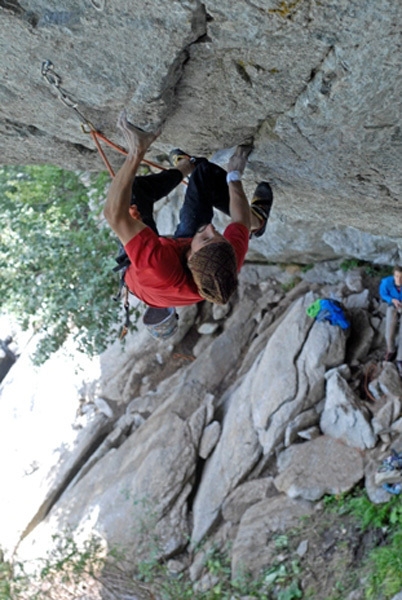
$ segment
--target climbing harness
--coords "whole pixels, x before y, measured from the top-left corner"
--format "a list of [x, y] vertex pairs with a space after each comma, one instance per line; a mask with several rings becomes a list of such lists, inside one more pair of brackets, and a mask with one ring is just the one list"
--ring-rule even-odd
[[[42, 62], [41, 71], [42, 75], [50, 85], [54, 88], [59, 98], [65, 106], [73, 110], [79, 119], [81, 124], [81, 129], [84, 134], [90, 134], [97, 149], [108, 171], [112, 178], [116, 175], [100, 143], [102, 141], [123, 155], [127, 156], [128, 152], [121, 146], [115, 143], [110, 140], [91, 123], [78, 108], [78, 102], [73, 99], [62, 86], [62, 77], [55, 72], [53, 63], [49, 60]], [[147, 165], [162, 170], [166, 170], [165, 167], [147, 159], [143, 159], [142, 162]]]
[[115, 260], [117, 262], [117, 266], [113, 268], [114, 272], [122, 271], [120, 276], [118, 292], [113, 298], [114, 302], [118, 302], [124, 293], [123, 300], [123, 305], [125, 317], [120, 336], [120, 341], [125, 337], [129, 330], [130, 322], [130, 314], [129, 291], [124, 279], [125, 272], [130, 264], [130, 261], [122, 243], [119, 240], [119, 253]]

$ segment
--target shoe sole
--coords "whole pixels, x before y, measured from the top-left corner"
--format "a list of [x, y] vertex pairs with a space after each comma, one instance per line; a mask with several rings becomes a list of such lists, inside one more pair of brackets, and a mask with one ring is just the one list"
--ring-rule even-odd
[[273, 194], [271, 186], [268, 182], [261, 182], [257, 185], [251, 204], [251, 211], [258, 217], [265, 219], [265, 223], [257, 230], [250, 233], [250, 238], [259, 238], [264, 234], [270, 214], [273, 202]]

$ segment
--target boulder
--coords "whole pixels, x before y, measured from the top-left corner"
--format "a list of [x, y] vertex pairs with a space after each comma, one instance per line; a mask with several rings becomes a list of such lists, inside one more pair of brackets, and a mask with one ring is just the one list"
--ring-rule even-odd
[[287, 426], [285, 432], [285, 436], [284, 443], [286, 447], [290, 446], [293, 442], [297, 440], [297, 436], [304, 430], [308, 430], [318, 423], [319, 419], [319, 415], [316, 409], [312, 408], [297, 415]]
[[36, 528], [34, 537], [29, 536], [19, 545], [19, 556], [26, 560], [41, 549], [53, 548], [52, 537], [54, 531], [71, 531], [78, 535], [84, 530], [101, 536], [107, 543], [109, 549], [117, 548], [125, 552], [126, 558], [149, 557], [149, 537], [151, 530], [158, 540], [158, 555], [169, 556], [185, 546], [188, 534], [187, 511], [187, 501], [195, 471], [196, 457], [196, 440], [189, 439], [187, 422], [175, 414], [160, 410], [155, 413], [118, 448], [110, 451], [92, 467], [90, 471], [71, 488], [65, 492], [57, 505], [57, 510], [51, 511], [46, 519]]
[[222, 509], [222, 515], [225, 521], [235, 523], [239, 523], [243, 515], [249, 507], [267, 498], [274, 496], [278, 494], [277, 490], [274, 485], [272, 477], [264, 477], [266, 478], [255, 479], [244, 483], [238, 486], [228, 497], [223, 504]]
[[401, 413], [401, 400], [395, 397], [387, 398], [387, 399], [383, 405], [375, 414], [371, 422], [374, 433], [379, 435], [383, 432], [389, 432], [392, 426], [398, 419]]
[[324, 434], [341, 441], [350, 446], [361, 449], [372, 448], [376, 442], [376, 436], [373, 431], [366, 409], [340, 373], [335, 371], [328, 377], [324, 409], [321, 416], [320, 423], [321, 430]]
[[354, 269], [347, 271], [345, 278], [345, 283], [349, 290], [353, 292], [358, 294], [363, 291], [363, 281], [361, 269]]
[[233, 545], [232, 558], [232, 575], [239, 576], [249, 573], [257, 576], [261, 570], [268, 567], [277, 556], [277, 548], [275, 544], [275, 536], [284, 533], [299, 523], [300, 518], [310, 515], [313, 511], [311, 502], [294, 500], [285, 496], [281, 495], [276, 497], [262, 500], [249, 508], [244, 514], [241, 520], [236, 538]]
[[[229, 319], [231, 326], [220, 335], [199, 358], [161, 383], [157, 391], [149, 392], [154, 402], [154, 410], [143, 423], [129, 431], [119, 432], [121, 444], [116, 448], [111, 445], [95, 464], [65, 492], [43, 522], [35, 529], [35, 536], [27, 536], [19, 548], [20, 557], [29, 557], [41, 548], [52, 548], [51, 538], [55, 530], [80, 532], [86, 523], [91, 522], [91, 531], [103, 537], [109, 548], [116, 546], [126, 548], [129, 556], [140, 555], [146, 557], [149, 550], [149, 532], [151, 528], [158, 541], [158, 551], [161, 557], [169, 556], [186, 546], [189, 533], [187, 500], [194, 483], [200, 443], [204, 428], [211, 422], [214, 410], [214, 391], [234, 370], [255, 325], [250, 318], [255, 303], [244, 301]], [[123, 361], [126, 369], [129, 362]], [[143, 400], [146, 406], [146, 395]]]
[[344, 299], [343, 303], [346, 309], [358, 309], [356, 308], [364, 309], [368, 309], [369, 303], [369, 290], [365, 289], [359, 293], [351, 294]]
[[369, 390], [376, 400], [381, 400], [384, 396], [391, 397], [402, 398], [402, 382], [395, 365], [389, 362], [384, 362], [378, 376], [369, 383]]
[[238, 385], [228, 391], [226, 400], [227, 410], [223, 424], [221, 437], [214, 451], [206, 463], [201, 482], [194, 501], [193, 509], [194, 523], [192, 535], [193, 543], [197, 543], [206, 535], [218, 518], [225, 499], [255, 466], [263, 454], [266, 461], [278, 445], [283, 442], [288, 421], [301, 411], [311, 408], [321, 398], [324, 391], [324, 374], [326, 368], [341, 363], [344, 357], [345, 339], [342, 329], [321, 323], [316, 323], [306, 315], [306, 309], [313, 300], [312, 294], [307, 294], [293, 304], [268, 341], [264, 350], [254, 357], [253, 365]]
[[199, 452], [199, 456], [206, 460], [213, 450], [217, 443], [219, 439], [221, 431], [221, 426], [218, 421], [214, 421], [206, 426], [204, 430], [201, 438]]
[[265, 455], [269, 456], [283, 439], [284, 433], [289, 422], [300, 413], [313, 407], [324, 396], [324, 375], [326, 370], [343, 362], [345, 350], [345, 335], [341, 329], [322, 322], [318, 323], [306, 315], [306, 309], [314, 299], [311, 292], [294, 302], [286, 316], [270, 338], [258, 362], [258, 369], [253, 375], [250, 392], [253, 422]]
[[212, 454], [206, 462], [203, 472], [201, 481], [195, 497], [193, 507], [193, 516], [194, 522], [192, 534], [192, 540], [195, 544], [204, 538], [218, 518], [223, 502], [256, 464], [261, 455], [261, 447], [252, 423], [248, 379], [246, 378], [242, 384], [232, 394], [230, 400], [230, 407], [223, 422], [221, 435], [219, 441]]
[[351, 448], [327, 436], [322, 436], [310, 442], [293, 445], [281, 453], [278, 458], [279, 475], [274, 480], [275, 485], [279, 491], [284, 492], [291, 498], [302, 498], [306, 500], [318, 500], [326, 494], [339, 494], [348, 491], [363, 478], [363, 459], [361, 454], [357, 449]]

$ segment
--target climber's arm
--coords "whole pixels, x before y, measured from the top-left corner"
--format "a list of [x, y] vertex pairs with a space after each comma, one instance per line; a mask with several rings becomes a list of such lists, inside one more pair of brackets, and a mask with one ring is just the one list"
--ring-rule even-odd
[[242, 185], [241, 181], [233, 181], [228, 184], [229, 188], [229, 196], [230, 200], [229, 205], [229, 211], [232, 222], [241, 223], [247, 227], [250, 231], [251, 225], [251, 213], [249, 204]]
[[104, 213], [106, 219], [122, 243], [124, 245], [147, 226], [135, 218], [133, 209], [130, 205], [132, 196], [132, 186], [137, 171], [143, 157], [140, 154], [135, 156], [129, 155], [113, 180], [108, 192]]
[[[233, 223], [241, 223], [247, 227], [250, 231], [251, 225], [251, 212], [250, 207], [241, 182], [240, 180], [236, 181], [231, 181], [228, 183], [229, 191], [229, 213]], [[241, 175], [245, 168], [250, 148], [246, 147], [238, 146], [235, 153], [233, 154], [228, 163], [228, 172], [237, 172]]]
[[146, 132], [129, 123], [125, 110], [119, 115], [118, 126], [124, 135], [128, 148], [128, 154], [124, 163], [114, 178], [109, 190], [104, 210], [104, 214], [106, 219], [123, 244], [124, 245], [146, 227], [138, 218], [138, 212], [135, 206], [130, 206], [132, 195], [132, 187], [136, 173], [146, 152], [152, 143], [160, 134], [160, 130], [155, 133], [151, 132]]

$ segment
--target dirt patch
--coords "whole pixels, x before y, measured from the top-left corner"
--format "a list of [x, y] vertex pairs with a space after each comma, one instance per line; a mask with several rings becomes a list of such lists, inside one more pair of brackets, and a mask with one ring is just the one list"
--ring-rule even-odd
[[359, 600], [364, 598], [362, 581], [366, 578], [368, 568], [366, 564], [367, 558], [372, 549], [385, 543], [387, 538], [380, 527], [363, 532], [353, 516], [332, 513], [320, 507], [314, 515], [306, 520], [298, 529], [290, 532], [287, 560], [298, 560], [300, 569], [299, 584], [303, 592], [303, 600], [347, 600], [349, 597], [354, 600]]

